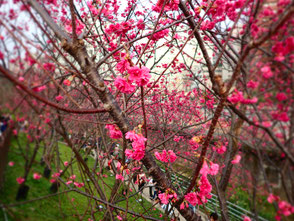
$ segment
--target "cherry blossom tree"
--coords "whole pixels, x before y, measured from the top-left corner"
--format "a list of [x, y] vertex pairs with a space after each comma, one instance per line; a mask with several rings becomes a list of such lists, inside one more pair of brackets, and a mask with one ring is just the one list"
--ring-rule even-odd
[[[130, 215], [158, 221], [151, 213], [152, 208], [145, 208], [147, 215], [119, 206], [118, 193], [122, 186], [133, 189], [133, 178], [142, 167], [160, 188], [159, 203], [172, 205], [187, 220], [199, 220], [199, 215], [188, 206], [206, 205], [213, 192], [218, 196], [222, 220], [229, 220], [227, 201], [229, 197], [230, 188], [245, 186], [252, 195], [252, 211], [257, 219], [258, 215], [257, 194], [265, 195], [275, 208], [277, 221], [294, 213], [294, 193], [293, 172], [294, 158], [293, 145], [294, 141], [293, 74], [294, 45], [293, 28], [294, 0], [269, 0], [202, 0], [198, 1], [168, 0], [151, 1], [79, 0], [60, 1], [54, 0], [5, 0], [0, 2], [0, 70], [1, 76], [14, 85], [1, 104], [2, 111], [14, 115], [14, 135], [25, 133], [28, 142], [34, 144], [33, 150], [34, 154], [27, 159], [25, 174], [16, 177], [19, 184], [23, 187], [37, 153], [42, 154], [46, 168], [52, 170], [52, 177], [48, 180], [56, 192], [60, 188], [73, 191], [89, 198], [89, 211], [91, 219], [95, 220], [95, 205], [100, 202], [106, 207], [104, 220], [127, 220]], [[115, 175], [115, 181], [110, 188], [112, 193], [108, 197], [103, 190], [103, 168], [108, 166]], [[63, 140], [73, 154], [71, 161], [61, 162], [58, 148], [52, 148], [53, 143]], [[276, 168], [282, 187], [276, 192], [266, 172], [267, 167]], [[190, 180], [186, 189], [177, 182], [173, 182], [171, 177], [176, 174], [184, 174]], [[70, 169], [74, 161], [78, 162], [82, 176], [89, 184], [77, 179]], [[96, 164], [91, 168], [81, 150], [86, 149], [86, 156], [92, 154]], [[119, 156], [114, 156], [113, 144], [119, 144]], [[128, 199], [140, 192], [127, 193], [124, 200], [128, 206]], [[34, 180], [45, 179], [38, 173], [33, 173]], [[24, 129], [19, 129], [25, 120], [30, 125]], [[258, 166], [248, 167], [252, 162]], [[39, 148], [40, 143], [44, 144], [45, 148]], [[166, 210], [166, 220], [170, 211]], [[251, 220], [246, 215], [243, 220]], [[88, 144], [91, 148], [82, 148]]]

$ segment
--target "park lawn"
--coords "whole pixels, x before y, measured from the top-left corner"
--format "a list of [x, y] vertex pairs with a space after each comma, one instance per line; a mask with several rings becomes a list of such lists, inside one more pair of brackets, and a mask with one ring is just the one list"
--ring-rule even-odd
[[[5, 212], [8, 217], [8, 220], [46, 221], [53, 220], [87, 220], [92, 217], [90, 216], [91, 208], [88, 208], [88, 198], [75, 192], [70, 192], [43, 199], [7, 208]], [[19, 149], [15, 138], [13, 138], [11, 142], [10, 149], [8, 157], [8, 161], [12, 161], [16, 164], [13, 167], [7, 166], [5, 176], [5, 181], [3, 190], [0, 193], [0, 204], [14, 204], [24, 202], [15, 200], [19, 184], [15, 181], [17, 177], [23, 176], [24, 172], [24, 159]], [[40, 164], [42, 149], [41, 147], [37, 155], [32, 168], [26, 182], [30, 189], [26, 200], [31, 200], [51, 194], [50, 190], [51, 184], [48, 179], [43, 177], [39, 180], [33, 180], [33, 173], [38, 172], [39, 174], [43, 174], [44, 167]], [[139, 196], [137, 195], [129, 199], [128, 209], [138, 213], [144, 213], [144, 215], [151, 215], [159, 218], [162, 211], [150, 209], [153, 205], [144, 199], [140, 202], [138, 202]], [[104, 174], [108, 176], [99, 181], [100, 184], [104, 183], [104, 190], [107, 196], [110, 196], [111, 189], [115, 179], [108, 170], [104, 170]], [[69, 147], [58, 141], [61, 162], [69, 161], [73, 155], [72, 151]], [[82, 178], [80, 174], [78, 165], [75, 160], [72, 165], [72, 171], [76, 176], [76, 180], [79, 182], [83, 182]], [[98, 220], [103, 219], [104, 210], [95, 213], [95, 219]], [[25, 145], [26, 141], [24, 134], [19, 134], [19, 140], [21, 145]], [[88, 157], [87, 163], [90, 169], [94, 166], [94, 158]], [[0, 220], [5, 220], [3, 210], [0, 208]], [[58, 191], [61, 192], [67, 190], [66, 186], [62, 184]], [[133, 218], [130, 214], [127, 220], [144, 220], [141, 218]], [[117, 205], [125, 208], [127, 202], [123, 201]], [[144, 205], [145, 208], [149, 208], [147, 212], [140, 206], [138, 206], [139, 203]], [[84, 180], [85, 185], [93, 186]], [[56, 172], [54, 167], [52, 167], [52, 173]], [[66, 178], [71, 170], [71, 169], [68, 169]], [[33, 144], [31, 144], [30, 151], [32, 151]], [[60, 167], [65, 168], [62, 164]], [[83, 186], [80, 190], [84, 190]], [[84, 155], [83, 151], [81, 154]]]

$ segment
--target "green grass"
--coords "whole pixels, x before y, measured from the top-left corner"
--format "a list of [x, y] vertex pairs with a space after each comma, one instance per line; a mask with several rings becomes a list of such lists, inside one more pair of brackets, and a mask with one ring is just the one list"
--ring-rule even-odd
[[[10, 210], [5, 210], [9, 220], [43, 221], [56, 220], [88, 220], [90, 217], [90, 208], [88, 208], [88, 198], [80, 194], [73, 192], [70, 192], [54, 196], [44, 199], [19, 205], [12, 207], [8, 207]], [[16, 180], [16, 178], [24, 175], [24, 159], [15, 139], [13, 139], [11, 143], [10, 150], [8, 157], [8, 161], [12, 161], [16, 164], [12, 167], [7, 166], [5, 177], [4, 187], [0, 193], [0, 202], [6, 205], [18, 203], [24, 201], [16, 201], [15, 199], [19, 186]], [[39, 174], [43, 174], [44, 167], [40, 164], [43, 148], [40, 148], [29, 175], [26, 183], [30, 188], [26, 201], [45, 196], [50, 194], [50, 190], [51, 183], [47, 179], [43, 177], [39, 180], [34, 180], [32, 177], [34, 172], [38, 172]], [[140, 204], [147, 208], [152, 207], [152, 204], [143, 199], [141, 203], [136, 201], [139, 196], [129, 198], [128, 209], [130, 210], [147, 215], [151, 215], [154, 217], [159, 218], [161, 211], [157, 210], [150, 209], [146, 214], [144, 208]], [[99, 181], [104, 191], [109, 198], [112, 186], [115, 181], [115, 179], [108, 170], [104, 170], [104, 174], [108, 176]], [[58, 144], [60, 155], [61, 162], [69, 161], [73, 155], [72, 150], [65, 145], [59, 142]], [[78, 183], [83, 181], [79, 169], [79, 165], [75, 162], [69, 170], [65, 172], [65, 177], [69, 177], [72, 173], [76, 175]], [[99, 220], [103, 218], [104, 212], [95, 210], [95, 219]], [[22, 147], [25, 147], [26, 141], [25, 135], [21, 134], [19, 140]], [[94, 164], [94, 160], [90, 157], [88, 158], [87, 164], [91, 170]], [[62, 184], [58, 191], [60, 192], [68, 189], [65, 185]], [[126, 201], [122, 201], [117, 205], [126, 208]], [[3, 210], [0, 208], [0, 220], [4, 220]], [[29, 155], [31, 156], [34, 144], [31, 144], [29, 150]], [[52, 162], [52, 173], [56, 170]], [[128, 220], [134, 220], [133, 216], [128, 216]], [[64, 169], [63, 164], [59, 168]], [[93, 191], [93, 185], [89, 184]], [[91, 205], [95, 205], [93, 199]], [[79, 190], [85, 191], [84, 187]], [[142, 217], [136, 220], [143, 220]], [[86, 180], [84, 185], [88, 185]], [[93, 194], [98, 197], [97, 193]], [[79, 214], [80, 218], [76, 215]]]
[[[267, 202], [267, 196], [257, 195], [257, 202], [256, 204], [258, 215], [268, 220], [272, 220], [272, 221], [276, 220], [274, 218], [276, 214], [273, 204], [271, 204]], [[250, 211], [250, 206], [252, 202], [250, 202], [251, 197], [252, 198], [245, 190], [244, 192], [240, 186], [239, 188], [235, 188], [235, 194], [232, 195], [229, 199], [229, 201], [249, 211]]]

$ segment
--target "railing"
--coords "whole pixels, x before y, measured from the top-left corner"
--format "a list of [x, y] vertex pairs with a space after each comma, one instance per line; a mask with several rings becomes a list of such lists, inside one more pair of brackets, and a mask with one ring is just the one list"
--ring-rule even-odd
[[[255, 215], [251, 212], [231, 202], [227, 201], [228, 214], [231, 221], [239, 221], [243, 220], [244, 215], [249, 217], [252, 219], [250, 220], [255, 220]], [[205, 209], [209, 211], [210, 212], [216, 212], [221, 215], [221, 208], [220, 208], [218, 199], [217, 195], [213, 194], [211, 194], [212, 196], [205, 205]], [[172, 173], [171, 178], [171, 179], [174, 184], [176, 184], [184, 191], [186, 190], [189, 184], [188, 178], [178, 174], [177, 175], [173, 174]], [[268, 221], [268, 220], [260, 216], [258, 216], [258, 220], [263, 221]]]

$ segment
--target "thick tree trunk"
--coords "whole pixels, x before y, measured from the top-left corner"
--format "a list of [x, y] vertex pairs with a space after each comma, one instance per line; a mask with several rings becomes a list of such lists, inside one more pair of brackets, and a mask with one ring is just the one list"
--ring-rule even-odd
[[5, 176], [5, 170], [8, 160], [8, 154], [10, 142], [11, 137], [12, 133], [12, 129], [8, 127], [4, 134], [3, 132], [3, 138], [5, 138], [1, 141], [0, 142], [0, 189], [4, 188], [3, 187]]

